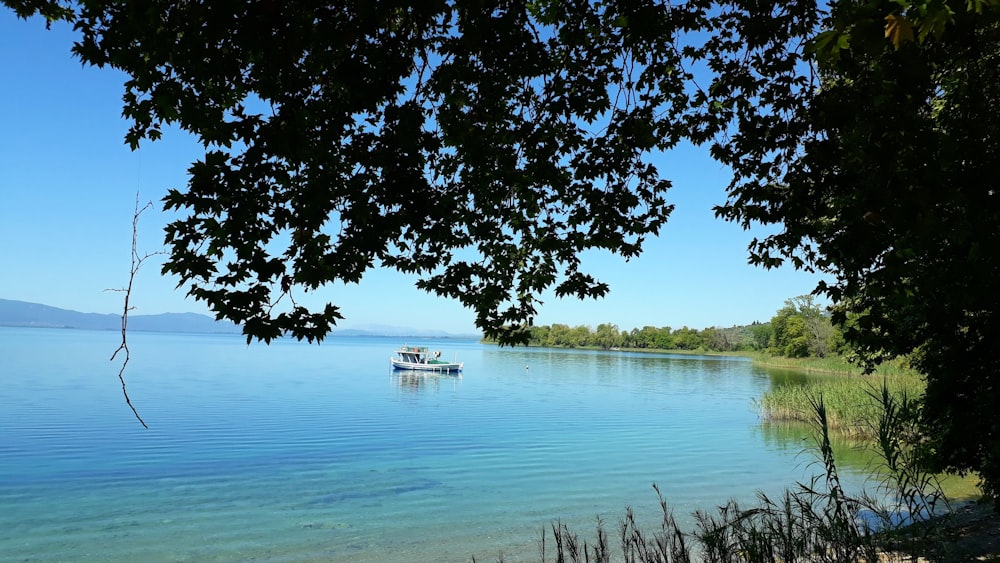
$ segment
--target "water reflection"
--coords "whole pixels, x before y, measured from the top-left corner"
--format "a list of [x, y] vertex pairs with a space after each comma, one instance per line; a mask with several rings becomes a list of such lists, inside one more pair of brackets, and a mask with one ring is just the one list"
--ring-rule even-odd
[[[803, 464], [808, 464], [819, 460], [816, 445], [817, 434], [815, 428], [805, 423], [764, 421], [759, 427], [759, 434], [765, 447], [778, 451], [800, 450], [800, 458]], [[868, 474], [875, 457], [871, 450], [860, 442], [833, 433], [830, 438], [837, 466], [840, 470], [858, 474]]]
[[620, 383], [624, 380], [640, 381], [651, 376], [694, 376], [707, 379], [707, 383], [717, 376], [727, 376], [737, 373], [745, 373], [753, 367], [748, 358], [735, 356], [714, 356], [614, 351], [540, 348], [484, 349], [483, 360], [486, 366], [499, 366], [507, 370], [516, 365], [521, 373], [535, 371], [558, 376], [563, 381], [569, 379], [606, 380]]
[[391, 375], [400, 389], [412, 392], [424, 392], [430, 389], [437, 390], [443, 385], [449, 385], [453, 389], [457, 388], [458, 383], [461, 379], [461, 374], [444, 374], [413, 370], [394, 370]]
[[787, 385], [806, 385], [810, 379], [810, 375], [802, 371], [797, 371], [783, 368], [765, 367], [761, 367], [760, 370], [767, 374], [773, 387], [777, 387]]

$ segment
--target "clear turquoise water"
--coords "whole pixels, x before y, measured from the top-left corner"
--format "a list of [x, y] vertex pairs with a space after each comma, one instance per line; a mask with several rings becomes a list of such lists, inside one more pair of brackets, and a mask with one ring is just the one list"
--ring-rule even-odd
[[247, 346], [239, 336], [131, 333], [132, 360], [126, 373], [130, 396], [151, 429], [143, 430], [126, 407], [110, 356], [118, 344], [114, 333], [65, 330], [0, 328], [0, 559], [16, 561], [447, 561], [492, 560], [502, 551], [505, 561], [537, 561], [539, 530], [558, 520], [588, 538], [599, 516], [612, 531], [630, 504], [643, 522], [657, 523], [659, 506], [651, 484], [657, 483], [683, 523], [696, 508], [711, 508], [731, 498], [750, 499], [758, 488], [771, 491], [812, 474], [799, 432], [779, 432], [762, 425], [751, 402], [772, 384], [769, 374], [742, 359], [527, 349], [500, 349], [470, 341], [412, 341], [466, 362], [463, 377], [393, 375], [387, 361], [400, 340], [376, 338], [332, 338], [319, 347], [290, 342]]

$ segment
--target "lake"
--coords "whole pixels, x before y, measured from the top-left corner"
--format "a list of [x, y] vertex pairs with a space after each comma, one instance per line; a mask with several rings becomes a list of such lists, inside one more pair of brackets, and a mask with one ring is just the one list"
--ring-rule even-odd
[[[134, 333], [128, 337], [132, 357], [125, 374], [130, 397], [150, 428], [143, 429], [126, 406], [111, 356], [121, 335], [96, 331], [0, 328], [0, 460], [0, 553], [6, 561], [332, 561], [336, 562], [493, 561], [502, 552], [505, 561], [537, 561], [540, 530], [558, 520], [589, 540], [600, 516], [615, 542], [617, 523], [631, 505], [642, 523], [658, 524], [659, 506], [652, 484], [657, 483], [682, 525], [690, 529], [692, 511], [723, 504], [730, 498], [751, 500], [757, 489], [773, 492], [814, 473], [801, 429], [778, 429], [762, 423], [753, 403], [776, 379], [744, 358], [494, 347], [467, 340], [407, 340], [466, 362], [463, 376], [395, 374], [388, 361], [402, 339], [333, 336], [320, 346], [291, 342], [246, 345], [240, 336]], [[860, 473], [843, 467], [848, 480], [861, 481]]]

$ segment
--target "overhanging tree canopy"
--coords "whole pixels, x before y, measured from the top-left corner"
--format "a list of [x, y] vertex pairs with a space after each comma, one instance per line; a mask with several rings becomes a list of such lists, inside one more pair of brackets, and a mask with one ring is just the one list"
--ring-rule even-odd
[[[502, 0], [486, 2], [171, 2], [4, 0], [18, 12], [71, 20], [82, 35], [73, 51], [85, 62], [126, 72], [124, 115], [132, 121], [127, 143], [158, 139], [164, 125], [174, 125], [200, 138], [207, 153], [191, 167], [188, 186], [168, 192], [164, 205], [187, 216], [166, 226], [170, 256], [163, 270], [178, 275], [192, 297], [205, 302], [218, 316], [242, 324], [247, 337], [269, 340], [283, 333], [310, 340], [324, 337], [340, 315], [334, 303], [316, 312], [295, 304], [295, 296], [333, 282], [358, 283], [368, 268], [388, 267], [419, 276], [418, 288], [457, 299], [476, 311], [478, 327], [504, 344], [523, 340], [543, 290], [580, 297], [603, 296], [609, 287], [580, 269], [580, 253], [596, 247], [629, 257], [639, 254], [645, 237], [657, 234], [672, 209], [664, 197], [670, 183], [649, 156], [686, 138], [704, 143], [754, 107], [786, 113], [801, 105], [811, 80], [797, 66], [803, 57], [789, 46], [814, 31], [819, 15], [813, 3], [783, 3], [746, 10], [738, 4], [692, 1], [675, 6], [661, 0], [592, 2]], [[694, 70], [707, 64], [721, 79], [705, 90], [695, 81]]]
[[553, 287], [557, 295], [602, 296], [609, 288], [580, 269], [579, 253], [595, 247], [630, 257], [639, 254], [644, 237], [658, 232], [672, 208], [663, 201], [669, 184], [649, 161], [650, 150], [672, 147], [684, 131], [671, 117], [685, 100], [676, 54], [661, 34], [667, 13], [663, 6], [495, 2], [82, 2], [73, 20], [83, 36], [74, 51], [86, 62], [127, 72], [124, 113], [133, 123], [126, 140], [133, 146], [160, 136], [163, 125], [175, 125], [197, 136], [206, 147], [205, 157], [192, 165], [188, 187], [169, 191], [164, 204], [188, 215], [166, 227], [170, 256], [164, 271], [178, 275], [194, 298], [206, 302], [219, 316], [242, 324], [247, 336], [268, 340], [286, 332], [298, 338], [321, 339], [340, 316], [334, 303], [317, 312], [295, 305], [295, 295], [334, 282], [358, 283], [368, 268], [387, 267], [421, 276], [417, 286], [474, 308], [478, 327], [506, 342], [533, 316], [539, 293]]

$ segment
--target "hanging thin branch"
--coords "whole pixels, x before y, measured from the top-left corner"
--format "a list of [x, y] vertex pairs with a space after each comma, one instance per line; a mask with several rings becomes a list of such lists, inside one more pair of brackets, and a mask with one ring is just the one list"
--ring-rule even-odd
[[135, 308], [130, 305], [130, 300], [134, 279], [144, 261], [152, 256], [163, 253], [162, 251], [149, 253], [140, 256], [137, 250], [137, 228], [139, 217], [143, 212], [152, 207], [152, 202], [147, 202], [140, 210], [138, 193], [137, 191], [132, 227], [131, 268], [127, 287], [110, 291], [119, 291], [124, 293], [124, 306], [121, 318], [121, 344], [112, 355], [109, 361], [114, 361], [120, 352], [124, 352], [124, 359], [118, 373], [118, 377], [121, 383], [123, 394], [127, 404], [143, 427], [148, 429], [148, 426], [139, 414], [132, 403], [128, 394], [123, 374], [130, 359], [130, 353], [127, 342], [127, 324], [129, 311]]

